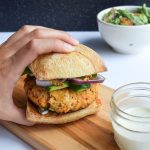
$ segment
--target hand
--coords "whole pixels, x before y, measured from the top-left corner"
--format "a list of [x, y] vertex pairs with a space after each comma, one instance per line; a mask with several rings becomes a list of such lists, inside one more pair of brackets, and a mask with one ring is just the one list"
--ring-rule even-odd
[[33, 60], [37, 58], [38, 55], [46, 53], [55, 52], [66, 53], [70, 52], [74, 50], [74, 45], [78, 45], [78, 42], [65, 32], [39, 26], [31, 26], [25, 25], [10, 37], [6, 42], [1, 45], [0, 50], [0, 120], [5, 120], [14, 122], [19, 124], [28, 125], [32, 125], [32, 123], [28, 122], [25, 118], [25, 110], [16, 107], [13, 103], [12, 95], [14, 86], [24, 70], [24, 68], [30, 64]]

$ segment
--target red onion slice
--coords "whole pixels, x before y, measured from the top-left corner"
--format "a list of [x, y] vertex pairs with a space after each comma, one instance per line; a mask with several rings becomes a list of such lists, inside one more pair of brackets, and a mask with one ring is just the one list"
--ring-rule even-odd
[[[36, 85], [44, 87], [51, 86], [52, 84], [52, 82], [48, 80], [37, 80], [36, 78]], [[59, 82], [64, 82], [68, 79], [59, 79]]]
[[36, 85], [44, 87], [51, 86], [52, 85], [51, 81], [47, 80], [37, 80], [36, 78]]
[[97, 75], [97, 77], [93, 79], [89, 80], [86, 81], [78, 78], [67, 79], [73, 83], [79, 84], [83, 84], [94, 83], [103, 83], [105, 79], [103, 76], [99, 75]]

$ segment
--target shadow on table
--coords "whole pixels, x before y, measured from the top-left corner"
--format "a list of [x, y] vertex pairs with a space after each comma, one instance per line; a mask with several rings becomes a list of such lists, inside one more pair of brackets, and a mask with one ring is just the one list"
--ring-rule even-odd
[[91, 38], [93, 39], [89, 39], [83, 42], [83, 44], [87, 45], [88, 46], [97, 52], [101, 54], [106, 54], [104, 55], [108, 54], [109, 56], [112, 55], [116, 55], [116, 51], [115, 53], [112, 48], [102, 39], [98, 38]]

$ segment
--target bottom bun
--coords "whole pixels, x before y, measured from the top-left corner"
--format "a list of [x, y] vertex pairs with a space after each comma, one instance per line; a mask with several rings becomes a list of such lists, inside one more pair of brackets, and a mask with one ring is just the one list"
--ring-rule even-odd
[[87, 107], [83, 109], [77, 111], [64, 114], [58, 114], [54, 112], [49, 112], [48, 114], [44, 115], [39, 114], [39, 113], [33, 104], [29, 101], [28, 101], [27, 105], [26, 116], [28, 121], [36, 123], [45, 124], [62, 124], [78, 120], [89, 115], [94, 114], [99, 110], [100, 104], [100, 100], [95, 100], [97, 101], [93, 101], [93, 103], [92, 103]]

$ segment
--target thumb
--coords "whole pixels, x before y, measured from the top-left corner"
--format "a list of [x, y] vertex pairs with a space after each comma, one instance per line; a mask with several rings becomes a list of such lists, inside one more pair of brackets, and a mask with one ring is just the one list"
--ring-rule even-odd
[[27, 121], [26, 117], [25, 113], [26, 115], [25, 110], [25, 109], [18, 108], [18, 107], [13, 104], [14, 105], [11, 105], [9, 109], [12, 111], [10, 111], [11, 113], [9, 115], [9, 119], [10, 117], [9, 121], [11, 121], [15, 123], [23, 125], [30, 126], [34, 125], [34, 123]]

